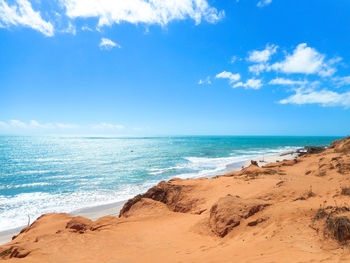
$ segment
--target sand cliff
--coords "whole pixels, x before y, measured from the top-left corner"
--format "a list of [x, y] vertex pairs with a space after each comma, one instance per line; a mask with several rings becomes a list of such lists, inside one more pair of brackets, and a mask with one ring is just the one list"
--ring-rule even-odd
[[262, 168], [254, 165], [239, 171], [209, 179], [205, 178], [184, 180], [176, 179], [160, 183], [144, 194], [135, 197], [126, 203], [120, 213], [120, 217], [105, 216], [95, 221], [82, 217], [74, 217], [67, 214], [45, 214], [24, 230], [9, 243], [0, 247], [0, 259], [12, 262], [195, 262], [350, 262], [350, 251], [347, 243], [350, 239], [350, 137], [333, 143], [331, 148], [319, 153], [304, 155], [297, 160], [290, 160], [266, 165]]

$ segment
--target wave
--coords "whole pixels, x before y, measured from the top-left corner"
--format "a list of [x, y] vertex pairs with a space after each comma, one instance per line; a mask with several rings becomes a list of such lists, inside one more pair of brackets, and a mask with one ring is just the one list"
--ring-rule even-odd
[[8, 189], [21, 188], [32, 187], [43, 186], [52, 185], [51, 183], [43, 182], [38, 182], [36, 183], [32, 183], [16, 185], [8, 185], [0, 186], [0, 189]]
[[137, 185], [125, 185], [121, 188], [114, 190], [102, 190], [86, 191], [67, 193], [59, 193], [53, 194], [41, 192], [27, 193], [19, 194], [11, 197], [0, 195], [0, 211], [1, 215], [0, 220], [0, 231], [21, 227], [27, 224], [29, 215], [31, 222], [32, 222], [38, 218], [41, 214], [56, 212], [64, 212], [68, 213], [85, 207], [98, 206], [127, 200], [138, 194], [142, 193], [157, 184], [157, 181], [153, 181]]

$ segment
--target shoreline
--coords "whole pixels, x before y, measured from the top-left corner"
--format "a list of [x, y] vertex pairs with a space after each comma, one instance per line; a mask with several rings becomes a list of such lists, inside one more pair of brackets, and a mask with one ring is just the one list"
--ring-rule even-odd
[[[118, 217], [120, 211], [127, 200], [123, 201], [121, 201], [108, 204], [101, 205], [82, 208], [71, 212], [67, 213], [73, 216], [82, 216], [94, 221], [101, 217], [109, 215]], [[10, 241], [11, 241], [13, 236], [18, 234], [25, 226], [15, 228], [2, 231], [0, 233], [0, 245], [2, 245]]]
[[[113, 216], [118, 217], [119, 213], [123, 206], [128, 200], [123, 200], [125, 201], [120, 201], [101, 205], [86, 207], [66, 213], [73, 216], [82, 216], [94, 221], [104, 216]], [[251, 164], [251, 161], [256, 161], [260, 167], [270, 163], [279, 162], [285, 160], [289, 160], [296, 159], [301, 156], [298, 150], [291, 151], [280, 153], [266, 155], [262, 155], [256, 158], [236, 163], [228, 164], [226, 168], [235, 167], [230, 172], [238, 171], [243, 169], [247, 167]], [[0, 231], [0, 245], [6, 244], [6, 243], [11, 241], [13, 236], [18, 234], [25, 226], [15, 228], [2, 231]]]

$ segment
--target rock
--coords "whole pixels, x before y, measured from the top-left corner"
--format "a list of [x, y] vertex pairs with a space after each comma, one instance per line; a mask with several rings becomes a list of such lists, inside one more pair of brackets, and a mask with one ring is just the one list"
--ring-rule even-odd
[[330, 145], [331, 148], [336, 148], [336, 146], [341, 147], [342, 145], [343, 144], [350, 141], [350, 136], [347, 137], [333, 141]]
[[251, 160], [251, 165], [255, 166], [259, 166], [257, 161], [253, 160]]
[[267, 220], [266, 218], [259, 218], [256, 220], [252, 221], [247, 224], [249, 226], [255, 226]]
[[120, 217], [126, 214], [131, 208], [131, 207], [142, 199], [142, 194], [141, 196], [140, 194], [130, 199], [125, 203], [120, 211], [119, 216]]
[[157, 185], [151, 188], [145, 193], [137, 196], [127, 201], [124, 205], [120, 212], [119, 217], [123, 216], [126, 212], [130, 210], [130, 208], [138, 202], [143, 198], [148, 198], [153, 200], [158, 201], [167, 205], [169, 209], [175, 212], [181, 212], [186, 213], [190, 211], [195, 208], [196, 204], [199, 200], [197, 199], [185, 198], [186, 194], [191, 191], [192, 187], [187, 185], [179, 185], [175, 183], [180, 180], [173, 180], [168, 182], [162, 181]]
[[252, 216], [265, 208], [269, 204], [261, 203], [260, 201], [250, 200], [243, 200], [243, 199], [228, 195], [228, 196], [221, 198], [211, 207], [210, 214], [209, 224], [212, 231], [218, 236], [223, 237], [227, 235], [234, 228], [240, 225], [242, 219], [248, 218]]
[[313, 154], [322, 152], [326, 150], [328, 148], [325, 146], [305, 146], [304, 148], [307, 154], [308, 153]]
[[0, 251], [0, 258], [24, 258], [30, 254], [30, 251], [27, 250], [23, 248], [19, 247], [9, 247], [2, 251]]
[[72, 219], [67, 223], [66, 228], [69, 229], [74, 232], [83, 233], [87, 231], [92, 229], [92, 226], [93, 222], [89, 219], [79, 216], [77, 217], [75, 217]]
[[131, 217], [129, 216], [138, 217], [146, 217], [164, 215], [167, 213], [171, 213], [170, 212], [167, 206], [167, 205], [161, 202], [157, 201], [147, 198], [143, 198], [132, 206], [131, 206], [129, 210], [123, 213], [123, 217]]

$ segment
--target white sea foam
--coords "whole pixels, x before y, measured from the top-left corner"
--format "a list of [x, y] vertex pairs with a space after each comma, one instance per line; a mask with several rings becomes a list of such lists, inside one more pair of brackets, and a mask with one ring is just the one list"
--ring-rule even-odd
[[208, 177], [215, 176], [227, 172], [233, 168], [237, 169], [240, 168], [240, 164], [247, 160], [254, 159], [264, 155], [268, 155], [280, 153], [297, 149], [298, 147], [285, 146], [287, 147], [281, 147], [274, 149], [261, 149], [242, 151], [243, 150], [234, 151], [230, 157], [211, 158], [205, 157], [185, 157], [189, 162], [188, 167], [199, 171], [195, 172], [182, 174], [176, 177], [183, 178], [187, 178]]
[[127, 200], [137, 194], [145, 192], [148, 189], [158, 183], [154, 181], [138, 185], [126, 185], [121, 189], [117, 191], [112, 190], [106, 191], [86, 191], [62, 194], [52, 194], [39, 192], [18, 194], [10, 198], [0, 195], [0, 211], [1, 215], [0, 220], [0, 231], [2, 231], [26, 225], [28, 222], [28, 215], [32, 222], [42, 214], [54, 212], [69, 212], [86, 207], [95, 206]]
[[16, 185], [4, 185], [0, 186], [0, 189], [8, 189], [19, 188], [32, 187], [41, 186], [52, 185], [51, 183], [45, 182], [35, 182], [37, 183], [32, 183]]
[[21, 171], [18, 173], [23, 174], [28, 174], [26, 175], [35, 174], [40, 174], [49, 173], [56, 172], [60, 172], [60, 171], [44, 170], [29, 170], [27, 171]]

